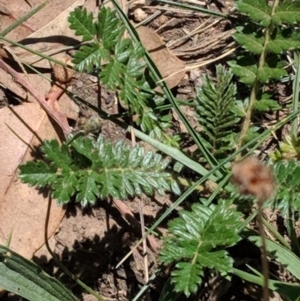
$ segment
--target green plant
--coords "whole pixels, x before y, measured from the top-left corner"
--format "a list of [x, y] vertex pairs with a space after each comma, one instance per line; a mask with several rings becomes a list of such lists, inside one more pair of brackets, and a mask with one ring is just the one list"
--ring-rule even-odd
[[59, 281], [43, 272], [41, 268], [8, 248], [0, 245], [0, 283], [2, 288], [32, 301], [38, 300], [43, 301], [74, 301], [78, 300], [71, 292], [64, 287]]
[[164, 247], [160, 253], [160, 260], [166, 264], [176, 262], [175, 268], [172, 272], [172, 281], [175, 285], [176, 292], [184, 292], [187, 297], [197, 290], [202, 281], [200, 276], [203, 276], [205, 268], [209, 268], [219, 272], [225, 276], [232, 272], [233, 264], [233, 259], [229, 257], [225, 248], [235, 245], [241, 238], [238, 234], [238, 229], [243, 225], [242, 214], [236, 210], [230, 201], [224, 201], [220, 200], [218, 205], [212, 205], [208, 207], [200, 204], [194, 204], [191, 211], [180, 211], [180, 217], [175, 219], [169, 223], [169, 229], [171, 236], [164, 239]]
[[[210, 77], [205, 76], [203, 88], [197, 91], [197, 116], [203, 129], [200, 135], [194, 131], [167, 87], [161, 83], [165, 96], [176, 111], [207, 162], [208, 168], [203, 166], [184, 155], [180, 150], [160, 142], [153, 138], [167, 135], [163, 130], [169, 123], [157, 108], [156, 98], [146, 76], [148, 70], [156, 83], [160, 77], [147, 53], [139, 43], [135, 32], [123, 12], [114, 1], [119, 18], [110, 9], [102, 8], [96, 21], [84, 10], [77, 9], [69, 16], [70, 25], [85, 43], [76, 53], [73, 61], [80, 72], [97, 70], [99, 77], [108, 89], [117, 91], [125, 105], [129, 107], [129, 113], [139, 115], [138, 123], [144, 132], [150, 132], [152, 137], [133, 129], [137, 137], [144, 140], [166, 154], [193, 170], [198, 176], [191, 185], [154, 223], [147, 232], [150, 233], [201, 184], [210, 179], [217, 183], [212, 195], [200, 195], [199, 204], [193, 204], [191, 211], [185, 210], [179, 211], [179, 217], [171, 221], [169, 225], [170, 234], [165, 238], [159, 261], [166, 264], [177, 263], [164, 290], [171, 289], [188, 296], [195, 292], [203, 280], [204, 271], [208, 269], [218, 272], [229, 279], [231, 274], [237, 275], [243, 279], [263, 286], [263, 280], [258, 271], [246, 272], [233, 267], [234, 260], [228, 253], [228, 247], [234, 246], [242, 237], [251, 240], [260, 247], [260, 238], [255, 231], [250, 233], [244, 229], [255, 216], [255, 211], [246, 219], [233, 204], [228, 192], [230, 189], [228, 164], [242, 151], [252, 148], [250, 152], [259, 147], [260, 143], [274, 131], [298, 115], [297, 109], [287, 118], [242, 146], [246, 140], [243, 133], [254, 109], [262, 111], [272, 108], [278, 108], [278, 104], [264, 90], [264, 84], [271, 78], [279, 78], [285, 73], [281, 68], [279, 52], [298, 46], [294, 34], [285, 35], [290, 23], [284, 24], [287, 15], [294, 15], [290, 20], [299, 20], [297, 12], [292, 11], [299, 5], [291, 1], [273, 1], [273, 10], [262, 0], [251, 1], [242, 0], [237, 3], [239, 11], [249, 15], [249, 19], [234, 37], [247, 49], [244, 53], [240, 54], [235, 62], [231, 62], [232, 71], [228, 71], [223, 67], [217, 66], [217, 79], [215, 85]], [[145, 154], [143, 149], [138, 146], [131, 148], [121, 141], [114, 145], [104, 140], [102, 135], [95, 141], [88, 137], [70, 137], [60, 146], [57, 141], [45, 141], [41, 149], [45, 158], [20, 166], [22, 181], [40, 187], [50, 187], [54, 198], [60, 203], [68, 203], [72, 195], [83, 205], [94, 204], [98, 198], [110, 196], [117, 198], [125, 198], [143, 193], [151, 194], [156, 191], [163, 193], [165, 189], [180, 195], [179, 188], [168, 165], [168, 160], [163, 160], [161, 155], [150, 152]], [[269, 255], [287, 268], [299, 280], [300, 260], [291, 250], [284, 248], [275, 242], [267, 241]], [[280, 201], [284, 200], [291, 191], [288, 187], [289, 182], [293, 183], [293, 191], [297, 195], [298, 168], [290, 163], [278, 169], [278, 178], [281, 183], [282, 191], [277, 196]], [[291, 300], [296, 301], [299, 295], [299, 286], [270, 279], [269, 288], [278, 292]], [[251, 89], [249, 104], [235, 101], [236, 87], [232, 83], [232, 72], [240, 76], [241, 81], [249, 85]], [[235, 135], [229, 132], [236, 127], [243, 110], [247, 113], [243, 128], [240, 149], [235, 152], [231, 151]], [[298, 208], [298, 198], [293, 198], [286, 203], [289, 212]], [[161, 296], [160, 301], [175, 299], [179, 296], [173, 291], [168, 295]], [[132, 40], [123, 38], [125, 27], [131, 35]], [[297, 176], [292, 179], [288, 172], [291, 167]], [[0, 282], [6, 280], [5, 275]], [[294, 201], [294, 207], [289, 206]], [[287, 44], [282, 43], [286, 38]]]
[[[300, 141], [298, 137], [298, 121], [297, 119], [293, 121], [291, 129], [290, 134], [286, 134], [285, 136], [279, 144], [279, 149], [275, 149], [275, 151], [270, 154], [270, 158], [275, 162], [281, 160], [288, 160], [297, 159], [299, 162], [300, 154]], [[294, 64], [296, 69], [294, 78], [293, 83], [293, 97], [292, 108], [294, 112], [297, 111], [299, 104], [299, 93], [300, 71], [300, 55], [296, 51], [295, 56]]]
[[[153, 82], [147, 69], [146, 64], [144, 59], [145, 51], [141, 44], [133, 42], [131, 38], [123, 38], [125, 30], [124, 26], [120, 19], [116, 17], [115, 12], [103, 6], [99, 12], [97, 21], [93, 21], [92, 13], [87, 13], [86, 9], [77, 8], [69, 15], [70, 28], [74, 30], [76, 35], [81, 36], [84, 43], [75, 54], [73, 60], [76, 69], [80, 72], [90, 72], [94, 70], [98, 70], [99, 78], [106, 88], [114, 91], [118, 91], [119, 96], [125, 107], [129, 107], [129, 114], [138, 116], [136, 123], [141, 126], [141, 129], [151, 135], [160, 139], [165, 135], [163, 129], [170, 127], [170, 118], [168, 114], [163, 114], [155, 108], [161, 101], [153, 91], [154, 85], [150, 86], [149, 82]], [[171, 139], [165, 139], [168, 143], [177, 145], [177, 135]]]
[[295, 212], [299, 212], [300, 208], [300, 192], [299, 188], [300, 174], [300, 168], [299, 161], [293, 159], [288, 160], [282, 160], [274, 164], [274, 172], [276, 176], [277, 182], [277, 189], [276, 194], [272, 203], [272, 207], [280, 211], [281, 215], [284, 219], [291, 241], [291, 245], [294, 252], [300, 257], [300, 248], [296, 232], [296, 219]]
[[196, 111], [201, 129], [201, 137], [207, 144], [208, 149], [219, 159], [227, 155], [230, 150], [234, 149], [236, 135], [233, 131], [240, 119], [238, 115], [238, 106], [235, 98], [236, 90], [236, 85], [231, 82], [233, 74], [230, 70], [226, 70], [224, 66], [217, 65], [216, 70], [216, 84], [214, 84], [212, 79], [207, 75], [204, 76], [202, 87], [196, 89], [197, 95], [196, 99], [197, 107]]
[[[281, 60], [281, 56], [284, 51], [299, 48], [299, 28], [292, 26], [294, 22], [299, 20], [299, 3], [288, 1], [272, 1], [273, 7], [269, 6], [268, 1], [261, 0], [255, 1], [242, 0], [237, 2], [237, 7], [240, 12], [247, 14], [249, 18], [241, 27], [237, 28], [237, 32], [234, 37], [238, 43], [242, 45], [245, 51], [239, 54], [236, 60], [229, 62], [232, 72], [239, 77], [241, 81], [250, 87], [250, 94], [249, 101], [244, 103], [245, 117], [237, 148], [242, 148], [246, 141], [250, 141], [248, 133], [253, 110], [263, 112], [280, 108], [277, 101], [272, 99], [271, 95], [265, 92], [269, 89], [266, 84], [273, 79], [277, 80], [287, 73], [283, 68], [284, 64]], [[201, 274], [202, 270], [197, 263], [197, 249], [191, 251], [195, 237], [195, 233], [193, 220], [189, 222], [185, 211], [184, 216], [172, 221], [169, 225], [171, 233], [171, 244], [166, 241], [162, 252], [161, 260], [167, 264], [172, 263], [171, 256], [176, 264], [175, 270], [172, 274], [171, 283], [175, 285], [175, 289], [188, 295], [197, 289], [196, 283], [201, 283]], [[219, 121], [214, 123], [213, 117], [220, 115], [221, 111], [218, 106], [222, 104], [219, 99], [220, 95], [214, 92], [219, 83], [214, 86], [206, 78], [202, 90], [198, 90], [198, 100], [199, 106], [197, 112], [204, 130], [203, 135], [210, 150], [223, 152], [221, 144], [214, 150], [215, 141], [223, 142], [229, 146], [229, 142], [226, 138], [226, 129], [224, 129], [225, 134], [219, 136], [216, 130]], [[281, 165], [283, 170], [279, 171], [280, 175], [276, 174], [282, 183], [294, 183], [290, 189], [282, 186], [276, 198], [282, 200], [290, 213], [287, 217], [288, 221], [293, 221], [290, 215], [299, 210], [286, 200], [292, 198], [297, 205], [297, 195], [293, 196], [289, 195], [299, 183], [299, 178], [296, 173], [293, 181], [287, 179], [293, 177], [288, 166]], [[229, 130], [235, 125], [234, 116], [231, 115]], [[198, 220], [205, 219], [205, 213], [203, 216], [197, 215]], [[185, 271], [189, 268], [191, 272], [191, 278]], [[294, 155], [295, 157], [298, 145], [294, 144], [295, 148]], [[202, 240], [199, 233], [198, 240], [200, 245]], [[296, 300], [294, 296], [289, 295], [290, 300]], [[300, 254], [297, 249], [292, 247], [295, 253]], [[194, 218], [194, 209], [189, 214]], [[272, 280], [269, 284], [269, 288], [273, 287]], [[231, 110], [236, 110], [233, 106], [233, 99]], [[293, 241], [294, 234], [290, 232]], [[278, 258], [279, 262], [282, 262], [282, 258]], [[294, 16], [288, 17], [295, 12]], [[180, 250], [182, 245], [184, 250]], [[218, 271], [218, 267], [213, 268]], [[186, 228], [182, 225], [186, 224]]]
[[88, 204], [95, 204], [97, 198], [105, 198], [109, 196], [125, 199], [131, 196], [139, 195], [143, 192], [150, 195], [155, 191], [163, 194], [165, 190], [169, 190], [179, 194], [180, 190], [171, 173], [165, 171], [169, 163], [169, 160], [162, 160], [162, 156], [151, 151], [145, 154], [144, 149], [138, 145], [133, 148], [131, 148], [121, 140], [115, 146], [108, 142], [100, 135], [96, 141], [87, 137], [79, 136], [64, 143], [60, 147], [56, 140], [49, 141], [45, 141], [41, 149], [44, 154], [45, 160], [32, 161], [20, 166], [20, 177], [23, 182], [40, 187], [52, 187], [52, 197], [57, 199], [58, 203], [62, 204], [70, 202], [71, 197], [76, 194], [76, 201], [81, 203], [84, 207]]
[[246, 114], [240, 136], [239, 148], [244, 143], [250, 124], [253, 110], [264, 111], [280, 108], [278, 104], [266, 90], [265, 84], [274, 79], [277, 80], [286, 74], [284, 67], [286, 64], [281, 58], [282, 53], [288, 50], [296, 49], [300, 49], [299, 34], [299, 28], [293, 25], [300, 20], [300, 2], [291, 0], [273, 1], [269, 6], [269, 2], [264, 0], [240, 0], [236, 2], [236, 6], [239, 12], [246, 14], [249, 19], [243, 23], [243, 25], [237, 28], [237, 32], [234, 36], [235, 40], [245, 49], [244, 53], [238, 55], [236, 60], [229, 62], [233, 72], [241, 79], [239, 80], [249, 86], [250, 90], [249, 102], [246, 109]]

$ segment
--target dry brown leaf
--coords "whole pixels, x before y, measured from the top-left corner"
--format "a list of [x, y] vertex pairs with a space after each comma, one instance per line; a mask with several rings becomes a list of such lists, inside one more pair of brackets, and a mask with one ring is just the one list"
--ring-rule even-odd
[[[1, 31], [5, 29], [18, 19], [27, 13], [31, 9], [29, 5], [25, 1], [21, 0], [13, 0], [15, 1], [7, 0], [0, 0], [0, 5], [1, 9], [0, 16], [0, 29]], [[7, 34], [6, 37], [15, 41], [17, 41], [33, 33], [36, 28], [33, 23], [27, 20], [25, 24], [19, 26]], [[35, 6], [43, 2], [40, 0], [38, 2], [33, 0], [33, 5]]]
[[[78, 44], [78, 37], [75, 36], [74, 31], [70, 29], [68, 19], [70, 12], [74, 10], [76, 7], [84, 4], [84, 0], [78, 0], [74, 2], [69, 0], [67, 1], [60, 1], [65, 4], [58, 7], [48, 7], [43, 12], [50, 12], [52, 16], [52, 20], [47, 17], [49, 23], [42, 22], [38, 20], [43, 25], [40, 29], [23, 39], [21, 43], [32, 49], [44, 53], [42, 54], [50, 55], [55, 58], [62, 61], [65, 56], [65, 51], [62, 49], [68, 46]], [[48, 60], [43, 60], [38, 56], [21, 49], [15, 49], [15, 54], [26, 63], [32, 64], [36, 67], [48, 68], [51, 67]], [[60, 49], [61, 51], [57, 53]], [[50, 10], [54, 10], [54, 12]]]
[[[84, 0], [79, 0], [74, 2], [74, 0], [52, 0], [47, 3], [43, 8], [27, 20], [25, 24], [29, 26], [22, 25], [16, 28], [7, 35], [7, 37], [15, 41], [19, 41], [31, 35], [35, 32], [41, 30], [45, 31], [44, 27], [48, 24], [53, 24], [54, 21], [59, 23], [53, 27], [63, 26], [59, 19], [60, 15], [64, 13], [69, 7], [73, 7], [73, 5], [82, 5], [84, 2]], [[2, 14], [0, 20], [0, 26], [1, 30], [3, 30], [13, 23], [17, 19], [23, 16], [30, 11], [32, 7], [36, 7], [44, 2], [44, 0], [30, 0], [31, 8], [27, 1], [21, 0], [0, 0], [0, 6], [6, 10], [11, 15], [7, 15]], [[53, 29], [49, 27], [48, 28], [50, 34], [47, 36], [50, 36]], [[64, 27], [62, 28], [60, 32], [63, 33]], [[39, 37], [43, 37], [40, 34]]]
[[172, 88], [178, 85], [178, 84], [186, 72], [184, 71], [178, 73], [177, 72], [184, 69], [185, 64], [179, 59], [174, 55], [172, 54], [158, 34], [152, 30], [143, 26], [137, 28], [138, 34], [143, 45], [148, 51], [152, 59], [156, 65], [161, 74], [164, 78], [169, 76], [174, 73], [176, 73], [165, 81], [169, 88]]
[[[4, 88], [14, 92], [15, 95], [22, 99], [26, 99], [27, 98], [27, 94], [25, 90], [13, 81], [11, 76], [4, 71], [5, 70], [0, 69], [0, 83]], [[31, 102], [32, 100], [30, 97], [29, 101]]]
[[[12, 130], [16, 133], [27, 143], [33, 147], [39, 145], [39, 141], [27, 127], [6, 107], [0, 110], [0, 218], [0, 244], [6, 245], [11, 237], [10, 248], [27, 258], [31, 258], [35, 252], [44, 244], [44, 226], [46, 214], [48, 197], [47, 195], [34, 188], [22, 183], [18, 178], [18, 166], [28, 160], [32, 159], [30, 148], [13, 133]], [[47, 139], [58, 139], [56, 132], [45, 113], [38, 104], [28, 103], [12, 108], [42, 140]], [[65, 210], [53, 203], [49, 224], [48, 238], [52, 235], [60, 223]]]
[[[44, 53], [48, 50], [55, 50], [77, 43], [73, 31], [69, 29], [69, 24], [67, 20], [70, 12], [77, 6], [84, 4], [84, 0], [72, 1], [74, 0], [67, 0], [63, 1], [53, 0], [40, 11], [28, 20], [35, 25], [38, 30], [33, 33], [30, 31], [19, 30], [19, 27], [13, 31], [9, 37], [15, 40], [19, 40], [27, 46], [31, 48]], [[24, 0], [11, 1], [4, 0], [0, 0], [0, 4], [10, 12], [18, 17], [22, 16], [31, 9]], [[0, 70], [0, 83], [6, 88], [17, 94], [21, 99], [25, 99], [27, 96], [26, 92], [14, 82], [8, 74]], [[78, 107], [65, 93], [61, 98], [61, 107], [68, 118], [76, 119], [78, 116]], [[50, 84], [47, 80], [36, 74], [31, 73], [27, 75], [27, 79], [34, 87], [38, 87], [41, 94], [45, 95], [50, 89]], [[18, 58], [24, 62], [29, 63], [39, 60], [39, 57], [34, 55], [19, 48], [11, 46], [10, 48]], [[6, 23], [6, 19], [0, 18], [0, 28], [5, 28], [13, 22], [11, 18]], [[49, 68], [50, 66], [48, 60], [43, 60], [38, 62], [35, 66]], [[42, 3], [44, 0], [32, 0], [32, 6], [34, 7]], [[61, 56], [65, 57], [65, 51], [60, 51], [62, 52], [54, 56], [56, 59], [61, 60]], [[35, 102], [31, 94], [28, 94], [28, 101]], [[43, 73], [44, 75], [50, 77], [50, 74]], [[6, 53], [3, 51], [2, 56]]]

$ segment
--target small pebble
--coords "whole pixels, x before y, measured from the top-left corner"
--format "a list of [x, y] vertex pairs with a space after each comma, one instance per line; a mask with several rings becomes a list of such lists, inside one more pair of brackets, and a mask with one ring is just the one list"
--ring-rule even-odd
[[82, 81], [78, 80], [76, 83], [77, 88], [82, 88], [84, 84], [83, 83]]

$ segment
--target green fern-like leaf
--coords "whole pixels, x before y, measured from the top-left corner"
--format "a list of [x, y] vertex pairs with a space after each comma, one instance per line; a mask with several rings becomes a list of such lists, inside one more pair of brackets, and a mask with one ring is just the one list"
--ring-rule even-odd
[[274, 165], [274, 172], [277, 182], [277, 189], [275, 197], [274, 206], [277, 209], [281, 210], [282, 216], [289, 216], [289, 210], [296, 211], [300, 211], [300, 166], [299, 161], [293, 159], [288, 161], [281, 160]]
[[123, 25], [111, 10], [102, 5], [102, 7], [98, 15], [98, 22], [95, 23], [95, 26], [97, 29], [98, 36], [102, 39], [103, 46], [106, 49], [114, 49], [114, 48], [119, 41], [124, 32], [125, 29]]
[[260, 54], [263, 50], [263, 39], [259, 38], [256, 38], [254, 34], [247, 34], [241, 33], [237, 33], [233, 35], [236, 41], [249, 51], [254, 53], [256, 54]]
[[176, 193], [180, 193], [180, 189], [170, 173], [165, 171], [168, 165], [168, 160], [162, 160], [161, 155], [152, 152], [144, 153], [144, 148], [137, 146], [131, 149], [128, 145], [121, 141], [114, 145], [105, 141], [101, 135], [96, 141], [82, 137], [78, 137], [70, 142], [59, 146], [57, 141], [46, 141], [42, 149], [47, 160], [34, 162], [32, 161], [20, 166], [20, 177], [23, 182], [40, 187], [52, 187], [52, 197], [56, 198], [59, 204], [68, 203], [73, 195], [76, 195], [76, 201], [81, 203], [84, 206], [88, 204], [94, 204], [98, 197], [102, 199], [108, 196], [125, 199], [129, 196], [139, 195], [143, 192], [150, 195], [155, 191], [161, 194], [166, 190]]
[[279, 23], [283, 22], [290, 24], [293, 24], [300, 21], [300, 2], [298, 1], [289, 0], [285, 0], [276, 8], [275, 13], [272, 17], [272, 21], [276, 24], [281, 24]]
[[[237, 29], [237, 33], [233, 34], [236, 41], [251, 54], [246, 54], [240, 57], [235, 61], [229, 62], [234, 74], [240, 77], [241, 81], [246, 84], [251, 85], [256, 81], [262, 83], [266, 83], [271, 79], [279, 79], [287, 73], [281, 64], [277, 65], [280, 57], [275, 54], [280, 54], [284, 51], [295, 49], [299, 49], [300, 45], [299, 38], [299, 30], [295, 28], [286, 26], [281, 24], [281, 20], [285, 21], [289, 19], [287, 23], [291, 24], [298, 19], [299, 12], [295, 9], [299, 7], [299, 2], [284, 1], [277, 6], [275, 15], [271, 15], [271, 6], [268, 5], [268, 1], [262, 0], [241, 0], [237, 2], [237, 7], [239, 11], [247, 14], [255, 22], [259, 21], [260, 25], [252, 23], [247, 23], [242, 27]], [[264, 58], [265, 64], [258, 68], [257, 63], [259, 59], [255, 56], [264, 54], [267, 54]], [[263, 28], [268, 28], [268, 34], [266, 37]], [[278, 22], [274, 22], [274, 18], [279, 20]], [[278, 16], [276, 17], [277, 12]]]
[[[71, 11], [69, 19], [70, 24], [70, 28], [75, 30], [76, 35], [82, 36], [83, 41], [88, 40], [93, 40], [91, 43], [83, 45], [75, 54], [73, 61], [77, 70], [81, 72], [85, 71], [90, 72], [94, 66], [100, 67], [101, 62], [105, 62], [110, 58], [110, 54], [114, 51], [115, 46], [119, 42], [124, 31], [124, 27], [120, 21], [111, 10], [104, 7], [102, 7], [98, 17], [98, 22], [93, 22], [92, 14], [87, 14], [86, 9], [76, 8], [72, 13]], [[88, 34], [89, 39], [86, 38]]]
[[260, 22], [263, 26], [267, 26], [270, 24], [271, 20], [271, 8], [265, 0], [241, 0], [236, 3], [236, 5], [239, 11], [248, 14], [250, 18], [254, 21]]
[[91, 72], [94, 68], [96, 62], [98, 63], [101, 59], [101, 58], [105, 59], [108, 57], [108, 53], [109, 52], [104, 49], [99, 48], [99, 44], [97, 43], [90, 43], [89, 45], [85, 45], [80, 48], [75, 54], [73, 59], [73, 63], [76, 64], [76, 69], [80, 72], [85, 72], [83, 71]]
[[143, 70], [145, 66], [145, 63], [142, 59], [145, 50], [139, 45], [133, 45], [130, 39], [126, 39], [118, 42], [115, 48], [115, 59], [110, 61], [100, 73], [100, 76], [104, 84], [106, 84], [108, 89], [119, 89], [121, 99], [127, 104], [131, 104], [134, 109], [134, 113], [142, 114], [146, 103], [145, 94], [139, 92], [144, 80]]
[[199, 119], [200, 125], [203, 129], [201, 136], [209, 143], [211, 151], [218, 157], [223, 157], [233, 146], [233, 127], [236, 125], [240, 118], [234, 114], [236, 87], [235, 85], [231, 83], [232, 73], [220, 65], [217, 65], [217, 82], [215, 85], [209, 76], [205, 76], [204, 79], [203, 86], [197, 90], [197, 114]]
[[[285, 51], [300, 48], [300, 43], [299, 41], [300, 37], [299, 30], [290, 27], [282, 26], [274, 26], [274, 27], [266, 45], [267, 50], [272, 53], [279, 54]], [[246, 23], [242, 28], [238, 28], [233, 37], [242, 47], [255, 54], [261, 54], [263, 50], [263, 46], [265, 39], [262, 31], [260, 27], [254, 24]]]
[[174, 220], [169, 223], [169, 229], [172, 235], [164, 240], [164, 245], [160, 253], [160, 261], [166, 264], [177, 262], [175, 269], [172, 273], [172, 281], [175, 285], [176, 291], [183, 292], [188, 296], [195, 291], [201, 283], [201, 278], [204, 268], [208, 268], [213, 269], [225, 274], [231, 271], [233, 261], [228, 255], [224, 248], [235, 245], [240, 239], [237, 230], [242, 224], [242, 214], [236, 211], [234, 207], [230, 201], [220, 201], [218, 205], [208, 207], [198, 204], [192, 205], [192, 211], [180, 211], [180, 217]]
[[265, 112], [275, 110], [277, 110], [281, 108], [277, 101], [272, 99], [271, 100], [271, 95], [264, 93], [261, 97], [260, 99], [256, 100], [256, 102], [254, 104], [254, 109], [258, 111]]
[[162, 129], [170, 125], [170, 121], [165, 122], [159, 111], [154, 112], [155, 107], [153, 88], [151, 88], [145, 77], [145, 62], [143, 58], [145, 53], [144, 48], [138, 43], [133, 43], [131, 39], [127, 39], [123, 38], [124, 28], [123, 24], [109, 8], [102, 7], [98, 15], [97, 20], [93, 22], [91, 14], [88, 14], [84, 8], [83, 10], [77, 9], [71, 13], [69, 19], [70, 27], [75, 30], [75, 35], [81, 35], [84, 41], [87, 40], [91, 42], [83, 44], [75, 54], [73, 60], [76, 69], [81, 72], [90, 72], [97, 68], [99, 69], [99, 77], [106, 88], [119, 92], [120, 99], [125, 106], [129, 108], [130, 114], [134, 114], [138, 117], [136, 123], [145, 131], [149, 133], [156, 138], [165, 138], [162, 134]]
[[268, 42], [267, 47], [268, 51], [278, 54], [282, 53], [284, 51], [295, 49], [299, 49], [300, 47], [300, 36], [299, 32], [295, 32], [295, 28], [280, 28], [274, 31], [272, 35], [270, 40]]
[[257, 71], [257, 66], [255, 57], [251, 54], [248, 53], [240, 57], [239, 55], [236, 59], [237, 60], [229, 61], [228, 63], [233, 73], [240, 78], [240, 81], [246, 84], [250, 85], [254, 83], [257, 77], [256, 75]]
[[75, 30], [75, 34], [78, 36], [82, 36], [82, 40], [84, 41], [88, 41], [93, 40], [96, 33], [96, 29], [93, 22], [93, 17], [92, 12], [88, 14], [86, 9], [85, 8], [83, 9], [77, 8], [72, 12], [71, 12], [69, 17], [68, 20], [70, 24], [70, 28], [74, 30]]

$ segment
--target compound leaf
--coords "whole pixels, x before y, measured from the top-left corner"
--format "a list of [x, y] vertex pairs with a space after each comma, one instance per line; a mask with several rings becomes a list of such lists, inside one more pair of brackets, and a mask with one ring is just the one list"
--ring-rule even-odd
[[271, 21], [271, 8], [267, 3], [265, 0], [239, 0], [236, 5], [239, 11], [248, 14], [250, 18], [254, 21], [257, 21], [261, 23], [265, 27], [269, 25]]
[[299, 49], [300, 47], [300, 37], [299, 33], [294, 32], [294, 29], [290, 28], [283, 29], [279, 28], [277, 28], [271, 36], [271, 38], [268, 43], [267, 45], [267, 49], [271, 52], [278, 54], [282, 53], [284, 51], [295, 49]]
[[[103, 199], [110, 195], [117, 198], [128, 198], [128, 196], [138, 195], [144, 192], [149, 195], [153, 194], [154, 190], [162, 194], [166, 190], [173, 191], [175, 194], [180, 192], [179, 186], [173, 178], [171, 174], [165, 171], [169, 164], [161, 156], [151, 152], [144, 154], [143, 147], [137, 146], [131, 149], [127, 144], [121, 141], [114, 145], [104, 140], [100, 135], [97, 141], [80, 136], [74, 139], [70, 138], [66, 143], [59, 147], [57, 142], [51, 141], [47, 141], [43, 149], [47, 152], [49, 161], [45, 162], [40, 160], [36, 162], [31, 161], [25, 164], [20, 166], [20, 177], [23, 182], [40, 187], [50, 186], [52, 189], [52, 196], [61, 204], [69, 202], [71, 197], [76, 195], [76, 201], [81, 203], [84, 206], [88, 204], [94, 204], [98, 198]], [[68, 164], [64, 164], [61, 160], [64, 158]]]
[[258, 80], [263, 83], [267, 83], [269, 80], [270, 79], [279, 79], [285, 75], [286, 75], [286, 71], [284, 69], [280, 68], [274, 68], [266, 66], [263, 67], [259, 69], [257, 74]]
[[231, 61], [227, 63], [230, 65], [232, 71], [236, 76], [240, 77], [240, 81], [246, 84], [250, 85], [254, 83], [256, 79], [257, 66], [256, 65], [244, 66], [240, 65], [236, 62], [235, 61]]
[[106, 49], [113, 50], [113, 49], [117, 43], [121, 38], [124, 32], [124, 27], [116, 16], [114, 12], [104, 6], [103, 6], [100, 11], [98, 15], [98, 22], [94, 25], [97, 29], [98, 36], [102, 39], [103, 47]]
[[285, 0], [276, 8], [275, 13], [272, 17], [272, 21], [276, 24], [279, 24], [283, 22], [290, 24], [293, 24], [300, 21], [300, 2], [298, 1], [289, 0]]
[[254, 38], [256, 37], [252, 34], [246, 34], [248, 35], [241, 33], [238, 33], [234, 34], [234, 39], [245, 48], [249, 51], [254, 53], [256, 54], [260, 54], [263, 50], [262, 39]]
[[228, 255], [225, 250], [219, 250], [234, 245], [240, 240], [237, 230], [242, 226], [242, 214], [236, 211], [230, 201], [221, 201], [216, 206], [211, 204], [210, 208], [200, 204], [194, 204], [191, 211], [184, 210], [179, 213], [180, 217], [174, 220], [169, 223], [170, 237], [165, 238], [163, 247], [160, 253], [159, 260], [166, 264], [173, 262], [177, 262], [175, 269], [172, 273], [172, 283], [174, 283], [176, 291], [183, 292], [187, 296], [196, 291], [199, 284], [201, 284], [201, 278], [204, 268], [208, 267], [224, 274], [230, 272], [232, 267], [233, 261]]
[[75, 35], [80, 36], [82, 36], [82, 40], [84, 41], [88, 41], [93, 40], [96, 33], [96, 30], [93, 21], [93, 14], [91, 13], [88, 14], [86, 8], [81, 9], [82, 8], [77, 8], [76, 7], [74, 11], [70, 13], [68, 20], [70, 24], [70, 28], [74, 30], [75, 30]]
[[[91, 72], [95, 69], [99, 70], [99, 76], [103, 83], [106, 89], [117, 90], [119, 91], [120, 100], [122, 105], [130, 110], [130, 114], [136, 115], [136, 123], [140, 126], [143, 131], [149, 132], [150, 136], [160, 139], [164, 139], [166, 143], [173, 143], [177, 144], [178, 136], [170, 137], [163, 134], [163, 128], [171, 127], [171, 120], [164, 121], [161, 115], [163, 111], [157, 110], [154, 115], [154, 110], [157, 106], [154, 100], [156, 94], [153, 90], [154, 82], [151, 78], [152, 75], [146, 67], [146, 63], [144, 57], [145, 51], [141, 44], [132, 40], [123, 37], [125, 28], [123, 22], [117, 17], [115, 12], [104, 6], [102, 6], [97, 18], [94, 22], [91, 14], [87, 14], [86, 10], [77, 9], [71, 13], [69, 20], [71, 27], [77, 30], [76, 34], [84, 36], [84, 40], [90, 40], [90, 43], [84, 43], [76, 52], [72, 61], [79, 72]], [[150, 89], [150, 82], [152, 86]]]
[[99, 64], [101, 58], [105, 58], [104, 59], [108, 57], [108, 53], [103, 49], [101, 49], [98, 43], [91, 43], [87, 45], [83, 45], [75, 54], [72, 61], [75, 65], [75, 68], [80, 72], [85, 72], [83, 71], [91, 72], [93, 69], [95, 65]]
[[209, 145], [209, 148], [215, 156], [219, 158], [226, 155], [232, 149], [233, 135], [234, 137], [233, 129], [239, 120], [240, 119], [234, 112], [235, 102], [236, 86], [231, 81], [233, 75], [231, 71], [227, 71], [224, 66], [218, 65], [217, 68], [217, 75], [216, 84], [214, 84], [212, 79], [208, 76], [204, 77], [202, 88], [196, 89], [197, 93], [196, 101], [197, 107], [196, 111], [199, 122], [203, 130], [201, 135]]

